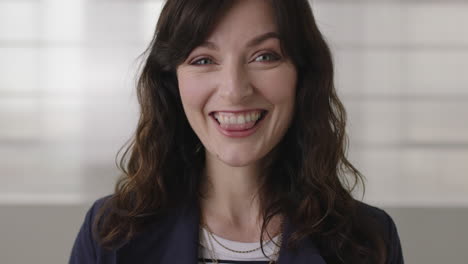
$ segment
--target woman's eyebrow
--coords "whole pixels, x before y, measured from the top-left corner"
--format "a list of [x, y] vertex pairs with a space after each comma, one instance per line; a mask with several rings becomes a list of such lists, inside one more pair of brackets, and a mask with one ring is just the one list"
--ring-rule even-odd
[[275, 38], [279, 40], [280, 38], [279, 34], [275, 32], [269, 32], [264, 34], [263, 34], [256, 37], [251, 40], [247, 43], [247, 47], [252, 47], [258, 45], [266, 40], [271, 38]]
[[[271, 38], [275, 38], [279, 40], [280, 38], [279, 34], [275, 32], [268, 32], [264, 34], [262, 34], [260, 35], [255, 37], [247, 43], [247, 47], [252, 47], [258, 45], [266, 40]], [[218, 46], [212, 42], [206, 41], [199, 45], [199, 47], [205, 47], [209, 49], [218, 50], [219, 50]]]

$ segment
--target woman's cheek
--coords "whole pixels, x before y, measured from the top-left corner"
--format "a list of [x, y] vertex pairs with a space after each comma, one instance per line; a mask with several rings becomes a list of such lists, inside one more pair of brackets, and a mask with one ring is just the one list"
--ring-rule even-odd
[[254, 82], [257, 89], [259, 89], [263, 96], [264, 96], [272, 103], [277, 103], [285, 101], [289, 101], [294, 98], [295, 94], [297, 78], [297, 74], [295, 68], [291, 65], [286, 64], [286, 65], [276, 68], [273, 70], [266, 71], [260, 74], [257, 73], [257, 77], [253, 77], [256, 81]]
[[210, 87], [213, 87], [212, 81], [206, 76], [201, 75], [203, 74], [185, 73], [181, 73], [178, 77], [179, 89], [182, 99], [184, 103], [193, 106], [201, 106], [207, 100], [210, 93]]

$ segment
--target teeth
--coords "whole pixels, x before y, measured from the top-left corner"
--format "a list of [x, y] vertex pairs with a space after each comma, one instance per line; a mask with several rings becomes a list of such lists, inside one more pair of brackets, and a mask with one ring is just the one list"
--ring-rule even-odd
[[255, 112], [236, 114], [231, 114], [233, 113], [226, 114], [219, 112], [215, 112], [214, 117], [222, 124], [244, 124], [248, 122], [253, 122], [257, 121], [260, 117], [261, 116], [261, 112], [259, 111], [255, 111]]

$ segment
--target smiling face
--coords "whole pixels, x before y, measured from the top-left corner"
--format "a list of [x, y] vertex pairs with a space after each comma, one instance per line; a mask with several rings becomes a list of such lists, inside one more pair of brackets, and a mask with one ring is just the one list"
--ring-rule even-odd
[[289, 128], [293, 115], [297, 77], [296, 69], [290, 60], [282, 53], [272, 9], [268, 1], [260, 0], [237, 1], [221, 19], [204, 43], [193, 50], [182, 64], [177, 67], [178, 84], [184, 110], [190, 124], [205, 148], [207, 160], [218, 160], [231, 167], [247, 166], [256, 164], [276, 146]]

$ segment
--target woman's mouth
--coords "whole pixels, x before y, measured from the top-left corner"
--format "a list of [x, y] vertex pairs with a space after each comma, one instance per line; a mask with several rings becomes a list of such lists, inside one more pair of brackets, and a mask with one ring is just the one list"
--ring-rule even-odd
[[267, 114], [267, 110], [253, 110], [255, 111], [235, 112], [214, 112], [210, 114], [217, 124], [218, 130], [223, 134], [230, 137], [245, 137], [253, 134], [261, 122]]

